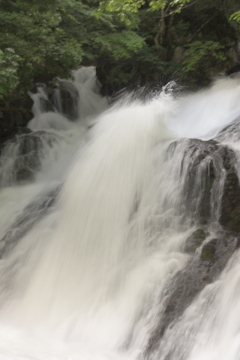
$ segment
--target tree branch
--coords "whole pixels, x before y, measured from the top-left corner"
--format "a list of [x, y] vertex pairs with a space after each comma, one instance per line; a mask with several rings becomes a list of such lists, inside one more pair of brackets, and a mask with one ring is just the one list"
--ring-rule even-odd
[[216, 15], [215, 13], [213, 16], [201, 25], [198, 29], [192, 36], [188, 41], [188, 43], [200, 32], [204, 26], [208, 24]]
[[[163, 39], [163, 35], [165, 28], [165, 22], [164, 20], [165, 16], [164, 9], [162, 9], [161, 12], [161, 16], [158, 23], [158, 29], [157, 33], [154, 38], [154, 42], [156, 46], [160, 46], [162, 43]], [[159, 43], [159, 39], [160, 37], [160, 41]]]

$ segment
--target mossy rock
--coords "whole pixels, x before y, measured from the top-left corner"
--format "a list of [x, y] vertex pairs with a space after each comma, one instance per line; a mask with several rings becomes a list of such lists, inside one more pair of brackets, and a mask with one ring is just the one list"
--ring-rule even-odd
[[211, 219], [211, 194], [214, 183], [217, 177], [216, 170], [216, 162], [220, 157], [218, 153], [219, 149], [219, 143], [213, 140], [205, 141], [206, 142], [196, 139], [190, 139], [188, 143], [183, 161], [187, 161], [185, 166], [188, 166], [186, 179], [184, 187], [185, 187], [184, 191], [186, 195], [186, 203], [187, 201], [190, 216], [194, 216], [196, 221], [197, 221], [202, 225], [206, 225]]
[[240, 232], [240, 187], [238, 177], [236, 170], [232, 166], [232, 169], [227, 173], [226, 178], [224, 185], [220, 212], [221, 214], [219, 220], [220, 224], [226, 229], [230, 231], [236, 232]]
[[218, 242], [218, 239], [213, 239], [208, 242], [208, 243], [203, 246], [201, 254], [201, 260], [205, 261], [206, 260], [214, 260], [214, 256], [216, 251], [216, 247]]
[[34, 172], [31, 168], [27, 167], [23, 167], [16, 171], [16, 181], [18, 182], [29, 181], [34, 180], [35, 176], [35, 174]]
[[[78, 117], [78, 105], [79, 95], [77, 90], [74, 85], [70, 82], [66, 80], [60, 80], [56, 85], [55, 83], [55, 88], [51, 93], [49, 90], [45, 91], [48, 96], [51, 105], [53, 109], [57, 109], [57, 111], [61, 113], [70, 120], [76, 120]], [[49, 110], [47, 111], [51, 111], [53, 110]]]
[[229, 215], [229, 219], [226, 223], [225, 226], [230, 230], [236, 232], [240, 232], [240, 206], [239, 204]]
[[8, 185], [17, 182], [21, 182], [32, 181], [35, 177], [36, 173], [40, 170], [41, 166], [41, 161], [43, 154], [43, 149], [46, 144], [51, 148], [56, 140], [56, 135], [48, 133], [44, 131], [32, 132], [25, 131], [16, 135], [11, 139], [3, 145], [1, 152], [2, 158], [1, 160], [4, 162], [4, 158], [8, 159], [11, 154], [11, 146], [15, 147], [15, 152], [17, 152], [12, 168], [6, 176], [8, 176]]
[[[235, 166], [237, 161], [234, 151], [227, 146], [220, 143], [214, 140], [207, 141], [203, 141], [196, 139], [192, 139], [188, 141], [183, 161], [183, 167], [187, 165], [187, 174], [184, 187], [185, 199], [187, 206], [189, 216], [194, 218], [201, 226], [205, 226], [213, 220], [218, 220], [223, 229], [228, 231], [240, 233], [240, 186], [237, 171]], [[218, 189], [221, 181], [222, 185], [222, 194], [218, 194]], [[218, 214], [220, 209], [220, 214], [219, 219], [215, 219], [216, 212]], [[215, 198], [220, 195], [219, 201]]]
[[203, 242], [206, 238], [208, 235], [208, 233], [203, 230], [204, 229], [199, 228], [190, 235], [186, 240], [185, 247], [184, 249], [186, 253], [194, 253], [197, 248], [201, 246]]

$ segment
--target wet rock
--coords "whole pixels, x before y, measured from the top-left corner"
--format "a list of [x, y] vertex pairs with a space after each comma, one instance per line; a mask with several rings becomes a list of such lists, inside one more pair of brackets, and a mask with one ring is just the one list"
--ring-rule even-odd
[[[44, 147], [48, 146], [51, 147], [56, 140], [56, 135], [50, 134], [44, 131], [39, 131], [31, 133], [16, 135], [10, 140], [6, 143], [1, 153], [0, 163], [1, 167], [1, 182], [3, 186], [12, 184], [17, 182], [21, 182], [30, 181], [34, 179], [37, 171], [40, 170], [42, 157], [44, 156]], [[9, 168], [8, 163], [9, 159], [11, 159], [11, 165]]]
[[226, 141], [231, 141], [235, 142], [240, 140], [240, 117], [236, 118], [238, 119], [235, 119], [234, 123], [227, 126], [221, 131], [217, 138], [218, 141], [223, 141], [228, 140]]
[[20, 182], [28, 180], [33, 180], [35, 172], [40, 169], [40, 151], [42, 150], [43, 146], [40, 136], [33, 135], [25, 135], [17, 138], [15, 142], [19, 142], [18, 155], [15, 161], [14, 166], [16, 181]]
[[32, 117], [31, 109], [32, 101], [28, 97], [24, 99], [20, 98], [13, 100], [11, 104], [6, 109], [6, 105], [0, 101], [0, 142], [6, 141], [10, 137], [17, 133], [19, 127], [25, 127]]
[[32, 133], [32, 130], [26, 127], [21, 127], [23, 128], [17, 128], [16, 136], [17, 135], [28, 134]]
[[215, 254], [218, 241], [218, 239], [213, 239], [208, 242], [208, 243], [203, 246], [201, 253], [201, 260], [214, 260], [214, 256]]
[[171, 283], [171, 287], [166, 290], [164, 310], [158, 314], [159, 318], [158, 326], [154, 329], [147, 348], [146, 351], [146, 357], [159, 347], [159, 343], [167, 328], [182, 315], [184, 311], [193, 301], [206, 285], [216, 280], [216, 279], [223, 270], [233, 253], [239, 248], [240, 240], [239, 236], [236, 237], [222, 231], [217, 238], [214, 238], [204, 245], [202, 249], [201, 254], [197, 254], [191, 258], [183, 270], [179, 271], [174, 277]]
[[188, 163], [186, 171], [187, 171], [184, 187], [184, 191], [189, 211], [199, 222], [201, 224], [207, 224], [211, 219], [211, 196], [213, 184], [216, 179], [215, 160], [216, 156], [214, 156], [219, 150], [217, 141], [211, 140], [206, 142], [196, 139], [192, 139], [188, 141], [183, 161], [183, 166], [185, 166], [184, 162]]
[[199, 228], [195, 231], [186, 239], [184, 251], [187, 253], [194, 253], [197, 248], [201, 246], [203, 242], [207, 237], [209, 234], [209, 233], [204, 231], [204, 230]]
[[28, 134], [32, 132], [29, 128], [25, 127], [19, 127], [15, 129], [14, 133], [13, 133], [6, 137], [0, 138], [0, 155], [6, 144], [10, 141], [14, 141], [16, 135]]
[[[22, 164], [18, 165], [19, 169], [17, 169], [16, 174], [16, 181], [18, 182], [29, 181], [34, 179], [35, 177], [35, 173], [38, 169], [38, 167], [36, 165], [37, 162], [35, 161], [34, 163], [30, 164], [29, 163], [29, 167], [23, 167]], [[32, 164], [32, 168], [30, 167]]]
[[[223, 270], [231, 256], [240, 247], [240, 188], [236, 166], [236, 156], [232, 149], [215, 140], [205, 141], [193, 139], [189, 140], [180, 140], [185, 142], [185, 149], [181, 166], [184, 181], [183, 192], [188, 217], [201, 226], [186, 239], [184, 252], [192, 255], [183, 270], [179, 271], [173, 278], [170, 288], [165, 289], [165, 301], [164, 308], [159, 311], [159, 319], [158, 326], [154, 329], [146, 351], [146, 356], [154, 352], [165, 332], [182, 314], [206, 285], [216, 280]], [[168, 156], [176, 150], [176, 142], [169, 147]], [[210, 238], [210, 230], [214, 223], [215, 233]], [[200, 251], [195, 251], [198, 247]]]
[[219, 221], [222, 226], [228, 230], [236, 232], [240, 232], [240, 190], [239, 181], [235, 168], [230, 168], [226, 175], [221, 202], [221, 213]]
[[47, 215], [49, 211], [53, 206], [56, 198], [62, 186], [60, 185], [45, 194], [42, 194], [35, 199], [29, 204], [26, 207], [13, 224], [7, 231], [5, 236], [0, 240], [0, 258], [4, 257], [16, 246], [19, 240], [28, 232], [32, 229], [32, 228], [42, 217]]
[[41, 160], [43, 155], [42, 152], [44, 150], [44, 146], [48, 145], [51, 148], [56, 139], [55, 136], [44, 131], [39, 131], [28, 135], [21, 136], [16, 139], [16, 142], [19, 142], [19, 155], [15, 162], [14, 166], [16, 173], [16, 178], [17, 182], [22, 181], [30, 180], [34, 179], [36, 172], [40, 170], [41, 164]]
[[227, 70], [226, 75], [231, 76], [234, 74], [235, 76], [235, 74], [239, 74], [240, 72], [240, 63], [238, 62], [234, 64], [231, 68]]
[[56, 111], [66, 117], [70, 120], [76, 120], [78, 117], [78, 106], [79, 94], [77, 89], [71, 81], [59, 79], [57, 82], [48, 82], [48, 84], [38, 84], [33, 88], [30, 96], [35, 101], [33, 102], [38, 104], [35, 110], [33, 108], [33, 113], [36, 110], [41, 113], [52, 112]]
[[59, 81], [55, 86], [55, 90], [51, 93], [50, 94], [48, 89], [48, 93], [49, 99], [51, 103], [51, 104], [58, 112], [62, 114], [70, 120], [76, 120], [78, 117], [78, 105], [79, 95], [77, 90], [75, 87], [72, 82], [65, 80], [59, 80]]
[[185, 182], [184, 187], [184, 194], [189, 214], [196, 221], [201, 224], [206, 225], [212, 221], [218, 221], [224, 229], [229, 231], [240, 232], [240, 189], [237, 171], [235, 167], [236, 163], [236, 158], [233, 150], [228, 147], [214, 140], [207, 141], [203, 141], [195, 139], [190, 139], [188, 143], [183, 161], [183, 168], [186, 168], [185, 161], [187, 165]]
[[54, 107], [49, 100], [42, 98], [40, 100], [40, 106], [41, 112], [54, 112]]
[[15, 124], [14, 118], [12, 112], [8, 111], [9, 112], [5, 111], [2, 115], [0, 119], [0, 136], [1, 138], [5, 138], [12, 134], [14, 132]]

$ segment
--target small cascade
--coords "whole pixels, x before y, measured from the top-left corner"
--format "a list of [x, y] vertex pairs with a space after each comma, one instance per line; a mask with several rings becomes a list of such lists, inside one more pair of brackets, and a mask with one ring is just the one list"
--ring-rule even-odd
[[[45, 86], [36, 88], [38, 89], [36, 94], [29, 93], [34, 103], [32, 110], [34, 115], [34, 119], [38, 118], [42, 115], [49, 112], [53, 112], [68, 119], [68, 120], [77, 122], [81, 121], [84, 126], [88, 124], [84, 121], [88, 118], [96, 115], [107, 108], [107, 100], [100, 95], [100, 90], [101, 86], [96, 77], [96, 71], [94, 67], [90, 67], [86, 68], [84, 67], [72, 72], [73, 81], [69, 80], [59, 79], [53, 87]], [[55, 121], [60, 122], [59, 118]]]
[[1, 186], [9, 186], [17, 182], [21, 182], [27, 180], [32, 180], [36, 172], [40, 170], [41, 165], [41, 161], [44, 156], [44, 151], [48, 152], [53, 145], [54, 140], [54, 136], [46, 132], [44, 133], [37, 133], [37, 132], [32, 135], [28, 134], [18, 135], [10, 142], [5, 146], [2, 152], [0, 160], [1, 164], [0, 170]]
[[50, 99], [54, 109], [58, 113], [63, 115], [70, 120], [74, 120], [73, 121], [77, 120], [79, 116], [78, 112], [79, 94], [73, 82], [67, 80], [63, 80], [59, 79], [55, 89], [54, 90]]
[[[83, 138], [87, 128], [90, 124], [87, 119], [91, 120], [93, 116], [103, 111], [107, 105], [106, 99], [101, 97], [99, 84], [97, 84], [95, 68], [82, 68], [74, 73], [75, 81], [65, 80], [59, 80], [55, 87], [51, 89], [46, 86], [38, 87], [36, 94], [29, 93], [34, 103], [32, 109], [34, 117], [28, 124], [26, 134], [17, 135], [7, 143], [1, 152], [0, 165], [0, 186], [10, 186], [27, 182], [32, 181], [38, 176], [48, 176], [52, 177], [54, 166], [57, 176], [63, 171], [60, 168], [62, 160], [64, 162], [70, 161], [73, 154], [73, 147]], [[54, 165], [50, 163], [54, 160]]]
[[43, 113], [50, 111], [53, 111], [53, 108], [49, 100], [46, 92], [45, 91], [45, 87], [38, 87], [37, 90], [38, 91], [34, 94], [30, 92], [29, 91], [29, 96], [32, 98], [33, 102], [32, 110], [34, 117], [38, 117]]
[[29, 133], [18, 135], [2, 149], [0, 160], [0, 292], [0, 360], [143, 360], [238, 360], [240, 348], [239, 293], [240, 196], [239, 107], [240, 83], [238, 79], [220, 79], [209, 88], [193, 94], [174, 93], [175, 83], [167, 84], [161, 91], [141, 100], [136, 96], [126, 96], [107, 109], [107, 100], [101, 97], [94, 68], [83, 68], [73, 73], [74, 81], [60, 80], [53, 90], [42, 88], [32, 96], [34, 117], [28, 124]]
[[94, 67], [90, 67], [91, 74], [92, 75], [88, 76], [88, 71], [84, 68], [73, 72], [74, 80], [74, 84], [78, 91], [80, 100], [78, 103], [78, 115], [80, 119], [86, 119], [90, 115], [95, 115], [107, 108], [107, 99], [101, 96], [100, 93], [101, 84], [97, 81], [96, 76], [96, 71]]

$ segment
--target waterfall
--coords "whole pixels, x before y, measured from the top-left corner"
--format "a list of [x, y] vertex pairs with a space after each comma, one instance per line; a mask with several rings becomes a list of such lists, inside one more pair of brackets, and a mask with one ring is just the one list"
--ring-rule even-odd
[[[47, 129], [66, 130], [73, 127], [77, 124], [81, 123], [83, 127], [91, 124], [91, 118], [107, 108], [107, 99], [100, 95], [100, 91], [101, 85], [97, 82], [96, 75], [96, 71], [94, 67], [83, 68], [73, 72], [73, 80], [68, 80], [58, 79], [58, 82], [54, 86], [54, 88], [49, 88], [45, 86], [38, 86], [36, 94], [29, 93], [34, 103], [32, 110], [34, 117], [29, 123], [28, 126], [31, 130], [45, 130]], [[66, 118], [71, 121], [66, 122]]]
[[[50, 94], [43, 87], [30, 97], [34, 100], [33, 119], [27, 124], [31, 132], [17, 136], [2, 149], [0, 161], [0, 215], [0, 360], [80, 360], [87, 359], [167, 360], [238, 359], [240, 349], [239, 330], [239, 281], [238, 224], [228, 217], [224, 204], [233, 207], [233, 212], [238, 210], [238, 194], [234, 189], [238, 184], [240, 169], [238, 137], [240, 110], [240, 82], [236, 79], [219, 79], [209, 88], [193, 94], [174, 95], [170, 85], [144, 102], [128, 95], [111, 106], [101, 97], [94, 68], [83, 68], [73, 74], [75, 81], [58, 80], [60, 85]], [[73, 105], [71, 112], [63, 103], [63, 85], [70, 93], [67, 103]], [[231, 187], [229, 194], [225, 188], [229, 182]], [[198, 285], [193, 283], [198, 275]]]

